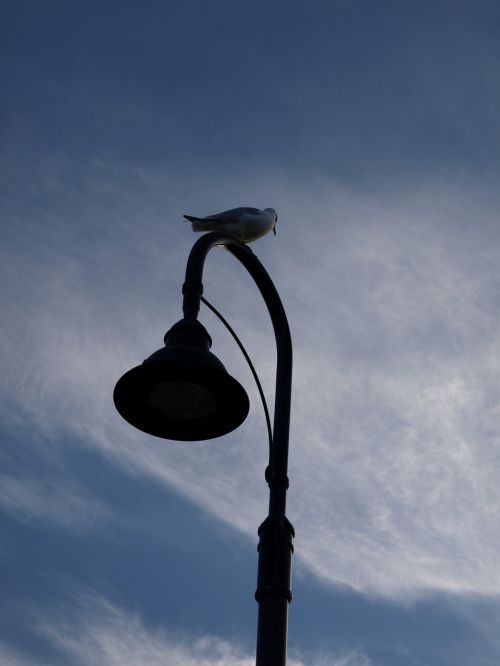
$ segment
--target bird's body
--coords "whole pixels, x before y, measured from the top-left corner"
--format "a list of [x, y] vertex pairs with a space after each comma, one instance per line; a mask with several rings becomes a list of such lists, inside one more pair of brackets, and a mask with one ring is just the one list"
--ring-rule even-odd
[[277, 215], [275, 210], [271, 208], [261, 209], [249, 207], [239, 207], [216, 214], [203, 217], [198, 217], [187, 215], [183, 216], [192, 223], [192, 230], [196, 232], [225, 231], [230, 233], [242, 242], [247, 243], [254, 241], [263, 236], [272, 230], [276, 234], [275, 226], [277, 221]]

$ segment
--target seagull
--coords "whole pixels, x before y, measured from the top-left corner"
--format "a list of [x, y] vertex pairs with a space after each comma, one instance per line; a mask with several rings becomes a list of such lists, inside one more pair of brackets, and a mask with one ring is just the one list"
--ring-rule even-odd
[[224, 231], [228, 232], [244, 243], [249, 243], [263, 236], [272, 230], [276, 236], [276, 231], [277, 215], [276, 211], [272, 208], [259, 209], [251, 207], [239, 207], [216, 214], [203, 217], [197, 217], [189, 215], [183, 215], [184, 218], [192, 223], [192, 230], [195, 232]]

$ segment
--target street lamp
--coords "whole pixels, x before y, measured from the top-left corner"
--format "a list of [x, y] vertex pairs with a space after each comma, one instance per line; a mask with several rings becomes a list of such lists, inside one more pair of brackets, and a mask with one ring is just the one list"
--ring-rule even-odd
[[245, 391], [237, 381], [228, 374], [223, 365], [210, 351], [211, 337], [197, 319], [203, 290], [202, 279], [204, 263], [209, 250], [216, 246], [225, 246], [244, 266], [253, 278], [265, 301], [275, 333], [277, 356], [274, 422], [269, 460], [265, 475], [269, 488], [269, 514], [259, 528], [259, 556], [256, 598], [259, 607], [257, 635], [256, 666], [285, 666], [286, 660], [288, 606], [292, 598], [290, 587], [294, 529], [286, 517], [287, 470], [292, 370], [292, 345], [287, 319], [280, 298], [270, 277], [251, 249], [228, 233], [214, 232], [201, 236], [190, 251], [183, 288], [183, 318], [165, 334], [165, 346], [154, 353], [140, 365], [125, 373], [117, 383], [114, 392], [115, 406], [124, 419], [142, 431], [162, 438], [188, 441], [210, 439], [231, 432], [245, 420], [249, 409], [249, 402]]

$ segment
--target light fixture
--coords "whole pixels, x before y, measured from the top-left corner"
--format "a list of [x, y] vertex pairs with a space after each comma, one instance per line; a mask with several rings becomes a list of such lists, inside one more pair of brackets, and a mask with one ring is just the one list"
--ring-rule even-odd
[[221, 362], [210, 350], [212, 342], [207, 330], [196, 320], [182, 319], [165, 334], [165, 347], [155, 352], [140, 365], [125, 373], [116, 384], [113, 397], [116, 408], [123, 418], [137, 428], [147, 433], [161, 438], [185, 441], [206, 440], [227, 434], [244, 422], [249, 410], [249, 398], [240, 383], [229, 375]]

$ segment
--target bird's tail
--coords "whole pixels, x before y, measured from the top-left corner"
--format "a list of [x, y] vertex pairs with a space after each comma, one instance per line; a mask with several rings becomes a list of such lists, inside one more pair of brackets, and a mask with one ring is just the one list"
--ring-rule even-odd
[[195, 232], [201, 232], [214, 231], [218, 229], [217, 225], [211, 220], [200, 220], [194, 219], [196, 220], [192, 220], [192, 230]]
[[217, 223], [214, 224], [214, 221], [206, 219], [188, 215], [184, 215], [187, 221], [192, 222], [192, 230], [195, 232], [203, 232], [212, 231], [217, 229]]

